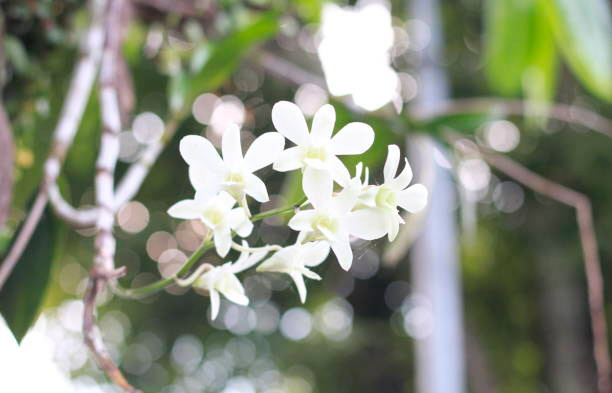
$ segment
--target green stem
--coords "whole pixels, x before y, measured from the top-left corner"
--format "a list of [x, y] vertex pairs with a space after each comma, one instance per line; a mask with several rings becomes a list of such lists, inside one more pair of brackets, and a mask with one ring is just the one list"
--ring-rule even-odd
[[285, 214], [293, 212], [293, 211], [308, 199], [304, 196], [301, 200], [289, 206], [284, 207], [270, 210], [252, 216], [251, 221], [254, 222], [264, 219], [271, 216]]
[[158, 291], [173, 283], [176, 277], [183, 275], [188, 272], [191, 267], [197, 262], [204, 253], [206, 251], [214, 246], [214, 244], [211, 240], [207, 240], [189, 257], [185, 263], [176, 274], [170, 277], [156, 281], [150, 284], [138, 288], [126, 289], [119, 287], [115, 288], [115, 293], [121, 297], [136, 298], [142, 298]]
[[[122, 288], [117, 285], [114, 289], [115, 294], [121, 297], [132, 298], [142, 298], [158, 291], [173, 283], [175, 279], [187, 273], [192, 266], [200, 259], [203, 253], [214, 246], [213, 240], [206, 240], [187, 260], [177, 273], [170, 277], [156, 281], [147, 285], [137, 288], [128, 289]], [[251, 219], [252, 223], [271, 216], [285, 214], [292, 212], [307, 200], [305, 196], [301, 200], [289, 206], [270, 210], [254, 215]]]

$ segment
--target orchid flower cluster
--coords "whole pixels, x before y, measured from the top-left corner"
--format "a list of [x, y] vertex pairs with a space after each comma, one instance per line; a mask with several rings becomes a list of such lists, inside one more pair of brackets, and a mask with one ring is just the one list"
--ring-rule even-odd
[[[351, 236], [368, 241], [388, 236], [390, 242], [398, 235], [399, 225], [404, 223], [397, 207], [414, 214], [424, 208], [427, 202], [427, 189], [421, 184], [409, 185], [412, 179], [412, 172], [407, 160], [401, 172], [397, 175], [400, 159], [400, 150], [396, 145], [390, 145], [384, 169], [384, 183], [370, 186], [368, 169], [358, 163], [353, 178], [338, 156], [363, 154], [374, 142], [374, 131], [369, 125], [359, 122], [349, 123], [334, 134], [335, 110], [329, 103], [321, 107], [315, 114], [309, 131], [305, 118], [298, 106], [290, 102], [282, 101], [275, 104], [272, 110], [272, 121], [277, 131], [265, 133], [255, 139], [243, 156], [239, 128], [234, 125], [228, 127], [222, 135], [220, 156], [211, 142], [200, 136], [193, 135], [185, 136], [180, 143], [180, 154], [189, 166], [189, 179], [195, 190], [194, 198], [176, 202], [168, 211], [170, 216], [181, 219], [199, 219], [207, 228], [219, 256], [225, 258], [232, 248], [242, 252], [238, 260], [201, 270], [189, 284], [198, 290], [207, 292], [210, 296], [213, 320], [218, 314], [221, 294], [230, 301], [245, 306], [249, 301], [237, 274], [257, 265], [258, 272], [276, 272], [288, 274], [296, 285], [301, 302], [305, 302], [307, 292], [304, 277], [320, 281], [320, 276], [311, 269], [326, 260], [331, 249], [343, 270], [350, 270], [353, 258], [350, 242]], [[296, 243], [285, 247], [273, 244], [252, 249], [244, 240], [240, 246], [231, 239], [235, 235], [246, 239], [254, 228], [247, 198], [252, 198], [261, 203], [269, 201], [266, 185], [255, 173], [270, 164], [275, 171], [284, 172], [302, 170], [302, 187], [307, 200], [295, 208], [295, 213], [287, 225], [298, 233]], [[285, 149], [285, 137], [296, 146]], [[275, 252], [266, 259], [267, 253]]]

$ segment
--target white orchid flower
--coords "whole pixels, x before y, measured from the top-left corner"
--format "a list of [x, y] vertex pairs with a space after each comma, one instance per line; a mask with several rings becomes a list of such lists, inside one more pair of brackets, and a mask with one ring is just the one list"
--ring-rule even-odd
[[337, 156], [361, 154], [367, 150], [372, 144], [374, 139], [374, 131], [369, 125], [359, 122], [352, 122], [343, 127], [332, 137], [335, 120], [335, 111], [332, 105], [327, 104], [323, 106], [315, 113], [310, 133], [306, 121], [299, 107], [291, 102], [282, 101], [275, 104], [272, 110], [272, 120], [277, 131], [297, 145], [284, 151], [273, 165], [274, 170], [283, 172], [303, 168], [303, 187], [306, 194], [314, 192], [320, 187], [327, 189], [334, 179], [340, 184], [345, 184], [350, 178], [349, 172]]
[[[414, 184], [408, 188], [413, 176], [411, 168], [406, 158], [404, 168], [396, 178], [400, 157], [400, 151], [397, 145], [389, 145], [387, 158], [383, 169], [384, 181], [382, 185], [370, 187], [366, 192], [367, 197], [359, 200], [367, 203], [358, 206], [353, 213], [359, 220], [368, 219], [373, 215], [381, 215], [384, 219], [389, 241], [393, 241], [397, 236], [400, 224], [405, 223], [398, 211], [398, 206], [413, 214], [420, 211], [426, 206], [428, 197], [427, 189], [421, 184]], [[369, 235], [373, 232], [360, 233], [361, 227], [355, 227], [355, 236], [361, 237]]]
[[222, 191], [212, 198], [209, 198], [199, 193], [196, 193], [195, 199], [188, 199], [177, 202], [169, 208], [168, 213], [170, 216], [181, 219], [199, 219], [212, 231], [216, 250], [220, 257], [225, 257], [231, 248], [232, 238], [231, 231], [234, 230], [239, 236], [244, 237], [249, 236], [253, 228], [253, 225], [246, 215], [243, 209], [239, 208], [232, 209], [236, 202], [234, 198], [224, 191]]
[[322, 279], [319, 275], [309, 269], [322, 263], [327, 257], [331, 248], [327, 242], [310, 242], [303, 244], [296, 244], [282, 249], [274, 254], [260, 265], [258, 266], [257, 271], [260, 272], [264, 271], [284, 273], [288, 274], [294, 282], [298, 291], [301, 302], [304, 303], [307, 295], [307, 290], [304, 280], [304, 276], [311, 279], [318, 280]]
[[[248, 269], [256, 264], [266, 256], [267, 251], [253, 253], [243, 252], [235, 263], [228, 262], [220, 266], [214, 267], [205, 273], [196, 280], [193, 285], [195, 288], [208, 291], [210, 296], [211, 304], [211, 317], [214, 321], [218, 315], [220, 304], [220, 293], [229, 300], [237, 304], [245, 306], [249, 304], [249, 300], [241, 283], [236, 274]], [[248, 247], [245, 241], [242, 245]]]
[[230, 194], [245, 210], [250, 215], [246, 201], [247, 194], [259, 202], [268, 202], [269, 198], [265, 184], [254, 172], [273, 163], [280, 155], [284, 147], [284, 137], [276, 132], [265, 133], [255, 139], [243, 157], [240, 139], [240, 129], [236, 124], [228, 126], [222, 136], [222, 152], [223, 158], [221, 158], [211, 142], [201, 136], [193, 135], [184, 136], [180, 143], [180, 153], [189, 166], [189, 174], [190, 180], [195, 189], [207, 196], [211, 196], [222, 190]]
[[307, 196], [314, 209], [298, 211], [288, 223], [289, 227], [299, 232], [298, 241], [303, 242], [324, 240], [329, 243], [341, 266], [345, 270], [349, 270], [352, 264], [353, 256], [348, 235], [353, 235], [368, 240], [375, 236], [380, 237], [384, 235], [386, 227], [383, 217], [379, 214], [361, 214], [356, 215], [351, 211], [358, 201], [359, 193], [355, 188], [351, 187], [344, 188], [337, 196], [332, 196], [332, 184], [322, 184], [320, 188], [308, 190]]

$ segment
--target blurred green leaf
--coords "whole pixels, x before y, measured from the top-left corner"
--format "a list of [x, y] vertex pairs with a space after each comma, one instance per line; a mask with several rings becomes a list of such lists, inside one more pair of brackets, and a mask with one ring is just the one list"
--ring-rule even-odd
[[256, 18], [252, 23], [241, 29], [233, 33], [216, 43], [212, 44], [211, 53], [203, 66], [190, 82], [189, 91], [187, 97], [186, 102], [190, 102], [203, 92], [212, 91], [219, 87], [230, 76], [233, 71], [239, 64], [245, 54], [253, 47], [271, 37], [276, 33], [279, 25], [279, 14], [275, 11], [270, 11]]
[[578, 79], [595, 95], [612, 103], [612, 19], [610, 7], [607, 0], [545, 0], [550, 23], [557, 39], [557, 43], [561, 50], [567, 62]]
[[315, 23], [319, 22], [324, 1], [320, 0], [298, 0], [294, 3], [300, 17], [307, 21], [311, 23]]
[[557, 70], [558, 65], [557, 52], [555, 44], [553, 32], [549, 24], [544, 5], [541, 1], [537, 1], [535, 5], [531, 16], [530, 37], [528, 49], [527, 67], [524, 72], [522, 80], [523, 88], [525, 94], [530, 100], [538, 102], [547, 102], [551, 101], [556, 90]]
[[0, 293], [0, 312], [19, 343], [40, 313], [40, 307], [43, 301], [51, 276], [51, 267], [60, 247], [65, 233], [64, 228], [53, 216], [52, 212], [47, 207], [27, 247], [8, 280]]
[[23, 75], [27, 75], [30, 67], [30, 63], [28, 55], [23, 45], [20, 40], [10, 35], [6, 35], [4, 39], [4, 48], [8, 61], [12, 64], [14, 68], [17, 73]]
[[181, 71], [176, 74], [172, 76], [169, 81], [168, 88], [168, 93], [169, 105], [172, 112], [177, 112], [183, 107], [186, 93], [189, 88], [189, 80], [185, 72]]
[[477, 129], [488, 122], [506, 117], [503, 113], [498, 114], [490, 112], [486, 113], [473, 113], [457, 114], [443, 115], [420, 121], [414, 123], [412, 127], [420, 131], [425, 131], [435, 136], [439, 135], [445, 131], [450, 129], [470, 135], [474, 135]]
[[540, 0], [502, 0], [489, 2], [485, 15], [486, 35], [485, 50], [485, 71], [491, 87], [499, 93], [507, 95], [516, 95], [522, 91], [531, 99], [537, 101], [548, 101], [554, 96], [556, 76], [557, 60], [555, 44], [553, 34], [548, 22], [545, 8]]
[[523, 74], [527, 67], [529, 55], [531, 18], [533, 11], [533, 1], [494, 0], [486, 2], [485, 23], [485, 73], [490, 84], [493, 89], [503, 94], [510, 95], [518, 94], [521, 90]]

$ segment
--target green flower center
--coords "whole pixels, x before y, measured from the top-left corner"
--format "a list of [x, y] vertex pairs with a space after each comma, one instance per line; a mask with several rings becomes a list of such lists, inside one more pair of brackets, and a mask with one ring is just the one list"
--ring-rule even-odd
[[323, 147], [312, 146], [308, 148], [304, 157], [306, 159], [325, 161], [326, 155], [326, 149]]
[[337, 221], [333, 218], [327, 215], [320, 215], [314, 219], [312, 223], [313, 228], [317, 228], [321, 227], [333, 233], [336, 232], [338, 225], [337, 226]]
[[376, 194], [375, 201], [378, 206], [386, 207], [390, 208], [394, 208], [397, 206], [397, 202], [396, 193], [392, 190], [386, 187], [381, 187]]
[[211, 209], [205, 213], [205, 218], [215, 226], [221, 223], [224, 218], [224, 213], [217, 209]]
[[227, 175], [226, 180], [226, 182], [231, 183], [243, 183], [244, 181], [244, 175], [240, 172], [231, 172]]

